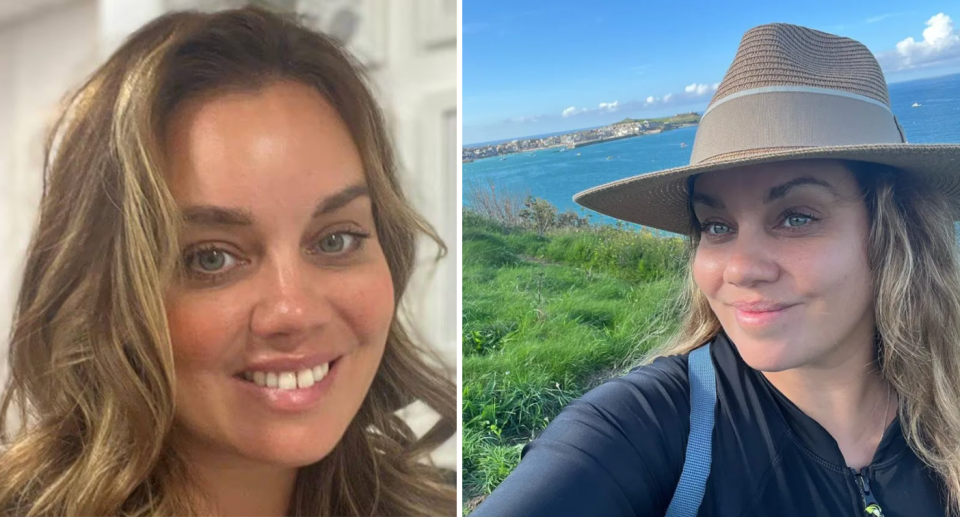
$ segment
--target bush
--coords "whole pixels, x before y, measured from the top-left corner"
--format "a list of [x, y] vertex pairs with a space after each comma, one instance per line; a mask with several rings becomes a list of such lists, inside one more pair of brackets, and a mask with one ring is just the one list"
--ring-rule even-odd
[[[645, 351], [659, 343], [675, 326], [676, 315], [665, 305], [680, 284], [676, 279], [686, 260], [686, 249], [681, 238], [659, 237], [650, 232], [605, 226], [556, 227], [563, 214], [531, 197], [529, 222], [515, 227], [465, 211], [463, 221], [463, 301], [462, 368], [463, 490], [467, 498], [491, 492], [517, 464], [522, 447], [548, 425], [568, 403], [595, 386], [632, 368]], [[532, 226], [541, 224], [542, 235]], [[553, 227], [544, 229], [553, 216]]]
[[464, 325], [462, 339], [462, 352], [464, 356], [472, 354], [476, 354], [483, 355], [499, 349], [505, 337], [518, 328], [516, 322], [500, 321], [494, 321], [490, 323], [481, 323], [472, 321]]
[[523, 209], [525, 196], [503, 188], [499, 189], [490, 181], [484, 186], [474, 182], [464, 182], [463, 186], [466, 191], [466, 204], [473, 213], [488, 220], [497, 222], [508, 227], [518, 227], [522, 226], [521, 210]]
[[511, 265], [520, 262], [519, 258], [509, 249], [502, 238], [484, 232], [464, 232], [462, 249], [463, 251], [463, 264], [479, 264], [496, 267]]
[[573, 210], [559, 213], [556, 207], [546, 200], [529, 195], [524, 196], [503, 188], [499, 189], [490, 181], [484, 188], [476, 183], [468, 183], [463, 186], [467, 190], [464, 214], [464, 226], [466, 226], [468, 217], [472, 219], [470, 223], [489, 226], [494, 225], [507, 232], [514, 228], [532, 230], [542, 237], [550, 229], [565, 228], [582, 228], [588, 226], [588, 219], [579, 217]]
[[560, 410], [581, 393], [563, 389], [561, 384], [537, 373], [510, 370], [499, 373], [490, 373], [464, 383], [462, 412], [464, 428], [482, 430], [500, 440], [515, 438], [531, 439], [535, 433], [543, 429]]
[[543, 249], [543, 257], [548, 260], [577, 266], [590, 270], [601, 270], [629, 280], [650, 281], [673, 277], [682, 271], [687, 261], [687, 246], [680, 237], [658, 237], [647, 231], [636, 232], [631, 230], [603, 227], [590, 231], [570, 231], [556, 233], [548, 246]]

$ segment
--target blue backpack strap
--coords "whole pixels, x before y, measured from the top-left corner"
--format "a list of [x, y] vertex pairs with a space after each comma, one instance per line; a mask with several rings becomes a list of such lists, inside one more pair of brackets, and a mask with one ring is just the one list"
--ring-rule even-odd
[[690, 422], [690, 431], [682, 473], [672, 500], [666, 512], [666, 517], [696, 517], [705, 491], [706, 481], [710, 473], [712, 456], [712, 436], [713, 432], [716, 400], [716, 384], [714, 367], [710, 353], [710, 343], [690, 353], [688, 359], [688, 371], [691, 403]]

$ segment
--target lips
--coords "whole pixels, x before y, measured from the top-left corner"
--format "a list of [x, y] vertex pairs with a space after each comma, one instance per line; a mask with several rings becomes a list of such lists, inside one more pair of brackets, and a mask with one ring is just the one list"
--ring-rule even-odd
[[735, 314], [738, 322], [741, 326], [748, 327], [755, 327], [767, 325], [778, 321], [785, 317], [788, 310], [797, 304], [790, 304], [768, 300], [756, 300], [752, 301], [742, 301], [729, 304], [736, 309]]
[[235, 378], [266, 388], [277, 390], [290, 390], [305, 389], [322, 381], [337, 361], [343, 356], [338, 354], [327, 352], [311, 354], [260, 356], [246, 362], [243, 369], [234, 374]]
[[741, 311], [750, 313], [774, 312], [793, 306], [790, 304], [768, 300], [757, 300], [755, 301], [740, 301], [728, 304]]
[[322, 381], [330, 370], [330, 363], [324, 363], [312, 368], [307, 368], [296, 371], [281, 372], [246, 371], [241, 374], [242, 378], [259, 386], [264, 387], [280, 389], [303, 389], [308, 388], [314, 384]]
[[[235, 375], [231, 384], [237, 389], [245, 404], [251, 404], [250, 409], [260, 407], [271, 413], [291, 415], [314, 410], [331, 392], [341, 366], [342, 361], [336, 360], [329, 363], [329, 370], [325, 372], [321, 380], [311, 383], [307, 382], [303, 388], [299, 384], [300, 379], [286, 379], [287, 384], [293, 388], [286, 389], [279, 384], [275, 387], [260, 385], [255, 380], [251, 381], [244, 379], [242, 374]], [[264, 383], [269, 384], [265, 377]]]

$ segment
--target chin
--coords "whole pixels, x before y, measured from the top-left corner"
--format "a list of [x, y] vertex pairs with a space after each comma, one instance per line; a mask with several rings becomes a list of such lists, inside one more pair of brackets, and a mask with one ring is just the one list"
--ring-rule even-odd
[[278, 444], [274, 447], [262, 449], [243, 451], [244, 456], [255, 462], [283, 468], [299, 468], [316, 463], [327, 457], [336, 445], [337, 442], [320, 446], [315, 443], [298, 446], [290, 444]]
[[755, 370], [772, 373], [792, 369], [802, 365], [802, 360], [796, 354], [798, 345], [782, 339], [773, 338], [769, 339], [747, 337], [740, 333], [727, 333], [734, 344], [738, 352], [746, 364]]
[[330, 428], [325, 429], [312, 429], [308, 432], [302, 429], [290, 430], [277, 429], [273, 430], [263, 429], [264, 434], [253, 439], [248, 435], [248, 439], [240, 440], [243, 444], [237, 448], [240, 454], [255, 462], [280, 467], [303, 467], [320, 461], [329, 455], [342, 438], [343, 432], [332, 435]]

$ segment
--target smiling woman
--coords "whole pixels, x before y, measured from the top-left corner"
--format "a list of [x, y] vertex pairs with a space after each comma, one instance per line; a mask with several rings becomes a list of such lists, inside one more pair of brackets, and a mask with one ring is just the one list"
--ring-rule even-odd
[[750, 28], [699, 125], [690, 165], [620, 180], [579, 193], [574, 200], [612, 217], [688, 236], [690, 247], [686, 284], [679, 298], [680, 324], [675, 336], [649, 352], [649, 363], [600, 386], [568, 406], [526, 449], [519, 466], [472, 515], [481, 516], [636, 515], [669, 517], [771, 515], [960, 516], [960, 249], [955, 222], [960, 219], [960, 145], [910, 145], [891, 110], [883, 74], [872, 53], [857, 41], [802, 27], [778, 23]]
[[[431, 466], [425, 457], [455, 431], [454, 385], [427, 363], [397, 318], [397, 305], [413, 272], [416, 238], [423, 233], [444, 247], [429, 225], [409, 207], [398, 184], [393, 152], [378, 108], [350, 56], [328, 38], [260, 9], [243, 9], [212, 14], [174, 13], [156, 20], [133, 35], [79, 90], [51, 137], [39, 226], [30, 249], [11, 340], [11, 381], [3, 406], [18, 408], [23, 426], [14, 435], [6, 418], [0, 468], [0, 515], [447, 515], [456, 512], [452, 475]], [[441, 420], [419, 439], [395, 412], [418, 399], [439, 412]]]

